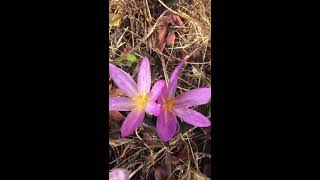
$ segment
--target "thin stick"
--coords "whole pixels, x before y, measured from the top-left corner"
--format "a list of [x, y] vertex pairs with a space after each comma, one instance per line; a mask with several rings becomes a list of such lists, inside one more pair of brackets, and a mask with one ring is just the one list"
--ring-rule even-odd
[[164, 73], [166, 85], [168, 87], [169, 80], [168, 75], [166, 70], [166, 66], [163, 58], [161, 55], [160, 59], [161, 59], [162, 68]]
[[117, 48], [119, 45], [119, 44], [121, 41], [128, 28], [129, 27], [125, 28], [125, 30], [121, 36], [116, 44]]
[[131, 173], [130, 172], [129, 179], [133, 178], [131, 177], [134, 176], [141, 168], [142, 170], [143, 164], [141, 164], [136, 170]]

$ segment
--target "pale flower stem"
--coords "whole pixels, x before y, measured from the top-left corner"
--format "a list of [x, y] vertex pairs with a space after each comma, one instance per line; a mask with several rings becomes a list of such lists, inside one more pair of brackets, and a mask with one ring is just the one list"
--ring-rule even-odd
[[138, 127], [135, 131], [135, 133], [139, 140], [140, 139], [142, 141], [143, 141], [141, 137], [139, 136], [137, 131], [138, 129]]
[[[144, 140], [139, 136], [137, 130], [139, 129], [136, 129], [135, 132], [137, 137], [142, 141]], [[153, 151], [146, 143], [143, 143], [152, 153]]]
[[168, 87], [169, 80], [168, 75], [166, 70], [166, 66], [163, 58], [161, 57], [160, 57], [163, 70], [165, 78], [166, 86]]
[[134, 176], [136, 172], [137, 173], [143, 166], [143, 164], [141, 164], [136, 170], [131, 173], [130, 172], [129, 179], [133, 178], [131, 177]]

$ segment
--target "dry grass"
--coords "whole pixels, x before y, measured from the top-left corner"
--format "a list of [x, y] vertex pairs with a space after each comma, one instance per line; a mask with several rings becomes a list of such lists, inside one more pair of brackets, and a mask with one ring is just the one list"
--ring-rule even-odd
[[[177, 92], [179, 94], [194, 88], [203, 87], [210, 87], [211, 81], [211, 0], [172, 0], [168, 1], [160, 0], [109, 0], [109, 12], [122, 15], [121, 27], [109, 27], [109, 62], [119, 65], [127, 72], [135, 77], [137, 72], [137, 66], [128, 64], [117, 64], [115, 60], [127, 46], [133, 48], [129, 51], [135, 54], [140, 61], [145, 55], [149, 57], [151, 65], [153, 83], [160, 79], [167, 79], [181, 59], [187, 56], [187, 65], [179, 76], [179, 80]], [[170, 179], [206, 179], [201, 175], [204, 171], [204, 167], [202, 159], [211, 159], [210, 153], [206, 150], [210, 135], [209, 129], [195, 128], [191, 128], [182, 124], [180, 128], [180, 133], [168, 144], [163, 144], [155, 133], [154, 126], [145, 124], [142, 128], [138, 129], [136, 134], [129, 137], [127, 139], [115, 141], [118, 137], [118, 131], [108, 133], [115, 138], [109, 142], [111, 148], [110, 157], [114, 157], [109, 162], [110, 167], [121, 167], [131, 169], [131, 175], [133, 179], [148, 179], [153, 176], [154, 170], [167, 154], [175, 154], [181, 151], [181, 147], [187, 147], [188, 153], [188, 158], [184, 160], [180, 160], [174, 167]], [[157, 25], [158, 20], [167, 10], [181, 17], [185, 26], [171, 26], [170, 29], [176, 33], [176, 39], [173, 47], [166, 47], [163, 52], [160, 52], [156, 45]], [[210, 116], [210, 105], [198, 106], [197, 110], [205, 115]], [[146, 141], [153, 141], [150, 145]], [[147, 132], [150, 137], [146, 137]]]
[[[172, 167], [169, 179], [190, 179], [186, 177], [190, 175], [190, 173], [205, 177], [201, 172], [204, 170], [203, 159], [211, 160], [211, 156], [210, 152], [206, 152], [208, 147], [208, 142], [211, 141], [208, 129], [192, 128], [184, 132], [179, 133], [177, 136], [168, 143], [164, 143], [158, 138], [153, 129], [146, 126], [141, 127], [135, 134], [127, 138], [114, 140], [112, 139], [109, 140], [109, 146], [111, 150], [111, 158], [108, 166], [116, 168], [119, 167], [125, 168], [131, 171], [131, 176], [133, 176], [137, 179], [149, 179], [154, 176], [154, 171], [158, 164], [159, 164], [163, 161], [165, 156], [169, 154], [175, 156], [180, 153], [180, 156], [185, 158], [172, 160]], [[181, 156], [181, 152], [187, 152]]]

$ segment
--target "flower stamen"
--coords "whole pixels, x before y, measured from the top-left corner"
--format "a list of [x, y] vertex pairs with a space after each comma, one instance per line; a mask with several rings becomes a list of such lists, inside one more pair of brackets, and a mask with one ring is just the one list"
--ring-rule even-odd
[[163, 106], [164, 110], [168, 111], [172, 111], [173, 109], [173, 107], [175, 103], [174, 98], [170, 98], [172, 99], [163, 99]]
[[132, 97], [134, 107], [138, 110], [143, 110], [147, 104], [149, 100], [149, 98], [147, 94], [148, 93], [142, 93], [138, 94], [136, 96]]

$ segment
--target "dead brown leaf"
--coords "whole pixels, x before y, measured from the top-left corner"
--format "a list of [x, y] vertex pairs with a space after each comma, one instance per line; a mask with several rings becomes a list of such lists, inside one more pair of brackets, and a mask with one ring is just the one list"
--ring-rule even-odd
[[169, 11], [164, 15], [167, 17], [169, 17], [169, 22], [173, 25], [179, 26], [183, 26], [184, 24], [180, 17], [181, 16], [178, 16], [173, 13]]
[[179, 159], [176, 157], [168, 153], [168, 155], [167, 153], [164, 159], [165, 159], [165, 162], [167, 166], [171, 166], [171, 167], [173, 170], [178, 163], [179, 163]]
[[163, 50], [164, 50], [166, 42], [165, 43], [165, 39], [167, 35], [167, 27], [164, 27], [158, 30], [157, 41], [157, 46], [161, 53]]
[[175, 33], [174, 32], [170, 32], [169, 34], [168, 32], [168, 35], [166, 39], [166, 45], [171, 46], [174, 44], [175, 40]]
[[[120, 121], [125, 119], [125, 118], [120, 112], [116, 111], [109, 111], [109, 121], [111, 120], [115, 120]], [[109, 88], [109, 96], [112, 97], [122, 96], [124, 95], [122, 90], [118, 89], [119, 88], [112, 89], [112, 85], [110, 83]]]
[[179, 160], [184, 160], [188, 158], [188, 147], [189, 146], [185, 145], [184, 146], [180, 152], [176, 155], [176, 158]]
[[109, 111], [109, 120], [114, 120], [121, 121], [125, 119], [125, 118], [120, 112], [116, 111]]
[[184, 24], [179, 16], [176, 15], [172, 15], [171, 17], [172, 21], [173, 24], [177, 26], [183, 26]]
[[156, 168], [155, 173], [155, 179], [158, 180], [165, 180], [170, 176], [172, 169], [173, 169], [177, 166], [178, 162], [179, 162], [177, 158], [169, 153], [168, 152], [164, 158], [164, 159], [161, 163], [161, 165]]
[[166, 15], [165, 15], [161, 17], [158, 21], [156, 26], [159, 27], [164, 27], [168, 26], [171, 21], [172, 21], [170, 17]]
[[175, 35], [173, 32], [169, 33], [168, 34], [168, 30], [169, 24], [170, 24], [178, 26], [183, 26], [183, 23], [180, 17], [170, 12], [166, 12], [165, 15], [160, 18], [157, 23], [157, 27], [159, 27], [159, 29], [157, 32], [157, 39], [156, 46], [162, 53], [166, 45], [171, 46], [174, 44], [175, 39]]
[[171, 173], [171, 165], [170, 167], [165, 165], [163, 162], [161, 165], [157, 167], [154, 174], [155, 174], [155, 180], [166, 180], [169, 176]]

